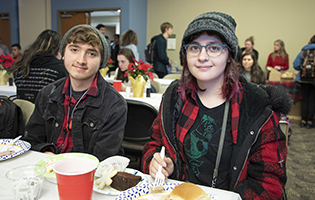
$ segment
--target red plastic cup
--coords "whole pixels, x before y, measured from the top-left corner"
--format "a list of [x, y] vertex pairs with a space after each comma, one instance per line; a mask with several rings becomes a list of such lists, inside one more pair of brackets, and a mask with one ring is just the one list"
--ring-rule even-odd
[[59, 197], [60, 200], [68, 200], [72, 199], [81, 200], [91, 200], [92, 198], [93, 185], [95, 170], [98, 164], [97, 162], [88, 158], [72, 158], [66, 160], [60, 161], [54, 165], [53, 169], [56, 175]]
[[113, 87], [119, 92], [121, 92], [121, 87], [122, 81], [120, 80], [113, 80]]

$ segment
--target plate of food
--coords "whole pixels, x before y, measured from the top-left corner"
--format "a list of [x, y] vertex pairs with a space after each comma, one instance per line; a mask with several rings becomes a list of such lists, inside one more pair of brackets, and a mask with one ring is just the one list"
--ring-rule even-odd
[[214, 196], [206, 192], [198, 186], [192, 183], [184, 182], [186, 183], [176, 182], [167, 182], [160, 186], [156, 186], [152, 183], [148, 184], [144, 184], [133, 187], [126, 191], [121, 193], [115, 200], [135, 200], [133, 199], [142, 200], [159, 200], [182, 199], [197, 199], [199, 198], [205, 200], [217, 200]]
[[58, 162], [66, 159], [73, 158], [89, 158], [98, 162], [99, 162], [98, 158], [93, 155], [85, 153], [81, 153], [71, 152], [69, 153], [65, 153], [53, 155], [41, 160], [41, 161], [38, 162], [37, 165], [41, 165], [45, 167], [46, 167], [46, 172], [44, 173], [44, 177], [49, 181], [53, 183], [57, 183], [56, 180], [56, 176], [54, 171], [53, 170], [53, 166]]
[[[10, 145], [9, 149], [4, 151], [0, 152], [0, 161], [15, 157], [24, 153], [30, 149], [31, 148], [31, 144], [25, 141], [21, 140], [17, 140], [14, 145]], [[3, 145], [4, 147], [7, 143], [11, 143], [13, 139], [0, 139], [0, 148], [1, 150]]]
[[[94, 191], [102, 194], [113, 195], [119, 195], [124, 191], [135, 186], [143, 184], [148, 183], [148, 182], [145, 177], [144, 174], [137, 170], [129, 168], [126, 168], [125, 171], [118, 171], [112, 168], [106, 172], [103, 172], [103, 176], [97, 177], [95, 177], [93, 188]], [[107, 175], [109, 179], [110, 179], [108, 184], [103, 182], [107, 177], [103, 177]]]

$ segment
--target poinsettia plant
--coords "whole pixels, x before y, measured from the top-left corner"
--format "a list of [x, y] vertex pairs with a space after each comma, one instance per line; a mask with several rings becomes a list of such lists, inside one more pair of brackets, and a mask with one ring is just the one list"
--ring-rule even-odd
[[114, 62], [110, 57], [107, 62], [105, 67], [110, 67], [108, 68], [114, 67], [113, 63], [114, 65]]
[[9, 73], [7, 74], [11, 73], [10, 68], [11, 68], [13, 64], [17, 59], [13, 59], [10, 54], [6, 55], [2, 54], [0, 56], [0, 68], [3, 70], [5, 70]]
[[143, 76], [144, 79], [147, 80], [147, 77], [148, 75], [153, 82], [153, 74], [151, 70], [149, 70], [153, 68], [153, 66], [148, 64], [144, 63], [143, 59], [139, 61], [133, 58], [134, 62], [135, 63], [130, 63], [128, 67], [127, 71], [126, 71], [124, 76], [127, 76], [128, 74], [135, 79], [139, 75]]

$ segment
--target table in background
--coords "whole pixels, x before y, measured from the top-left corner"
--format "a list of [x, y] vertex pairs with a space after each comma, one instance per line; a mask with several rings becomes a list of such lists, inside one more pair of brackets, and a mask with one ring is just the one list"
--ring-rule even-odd
[[128, 97], [126, 92], [120, 92], [121, 95], [126, 99], [130, 99], [144, 102], [149, 104], [156, 108], [157, 111], [159, 111], [160, 104], [162, 99], [162, 94], [158, 93], [152, 93], [151, 92], [150, 97], [146, 97], [146, 96], [145, 92], [142, 98], [138, 97], [133, 97], [133, 95], [134, 94], [130, 93], [130, 97], [129, 95]]
[[[14, 200], [14, 196], [13, 191], [10, 187], [10, 183], [8, 179], [5, 178], [5, 175], [11, 168], [29, 164], [37, 164], [41, 160], [51, 155], [29, 150], [31, 151], [26, 152], [23, 154], [16, 157], [1, 161], [0, 162], [0, 182], [1, 182], [0, 186], [1, 200]], [[57, 184], [52, 183], [48, 181], [44, 178], [41, 194], [39, 200], [54, 200], [59, 199], [58, 192]], [[217, 200], [242, 200], [238, 194], [231, 192], [218, 189], [212, 188], [207, 187], [215, 196]], [[92, 200], [114, 200], [118, 196], [111, 195], [101, 194], [94, 191], [93, 192]], [[149, 183], [154, 182], [154, 179], [150, 175], [144, 174], [145, 178], [147, 179]], [[168, 179], [167, 182], [179, 182], [177, 181]], [[200, 187], [205, 187], [204, 185]]]
[[0, 94], [9, 96], [16, 95], [16, 87], [14, 83], [13, 86], [9, 86], [8, 82], [7, 85], [0, 85]]
[[[154, 78], [154, 82], [155, 81], [160, 83], [162, 88], [165, 87], [169, 86], [171, 83], [172, 81], [173, 83], [174, 79], [166, 79]], [[114, 79], [114, 76], [112, 76], [108, 77], [107, 74], [104, 78], [107, 82], [112, 84]]]
[[285, 87], [288, 91], [293, 101], [298, 101], [302, 99], [302, 97], [301, 92], [299, 87], [300, 87], [296, 82], [292, 81], [271, 81], [267, 80], [266, 79], [265, 84], [276, 85], [281, 85]]

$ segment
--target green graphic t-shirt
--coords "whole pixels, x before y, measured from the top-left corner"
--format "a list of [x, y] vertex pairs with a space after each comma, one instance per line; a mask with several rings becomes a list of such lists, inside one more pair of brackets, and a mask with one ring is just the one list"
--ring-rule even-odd
[[[197, 97], [197, 101], [199, 105], [199, 111], [195, 122], [187, 134], [184, 139], [184, 154], [187, 168], [185, 172], [185, 180], [198, 184], [211, 186], [212, 177], [213, 175], [221, 132], [225, 102], [217, 107], [209, 109], [202, 104], [198, 96]], [[223, 189], [228, 189], [229, 185], [229, 177], [228, 179], [232, 149], [231, 118], [229, 114], [221, 160], [219, 168], [218, 177], [216, 187]]]

